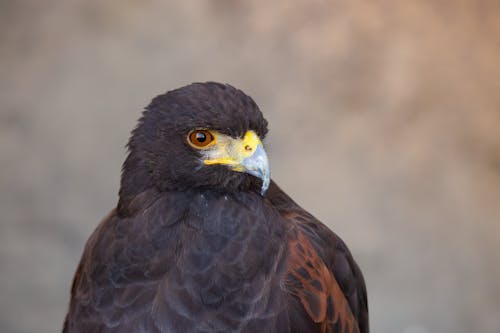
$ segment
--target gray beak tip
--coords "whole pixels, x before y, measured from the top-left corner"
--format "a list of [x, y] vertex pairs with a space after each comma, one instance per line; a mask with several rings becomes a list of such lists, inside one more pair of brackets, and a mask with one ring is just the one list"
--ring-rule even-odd
[[267, 178], [263, 180], [261, 191], [261, 196], [264, 196], [269, 186], [270, 182], [270, 178], [268, 176]]
[[250, 156], [243, 160], [242, 165], [245, 169], [247, 173], [259, 178], [262, 180], [261, 195], [264, 196], [270, 184], [270, 171], [268, 159], [264, 149], [263, 149], [262, 145], [258, 145], [254, 153]]

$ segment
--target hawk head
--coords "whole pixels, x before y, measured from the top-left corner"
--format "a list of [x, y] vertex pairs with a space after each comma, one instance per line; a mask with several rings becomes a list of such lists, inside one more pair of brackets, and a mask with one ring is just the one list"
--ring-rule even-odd
[[166, 191], [182, 191], [198, 188], [208, 188], [223, 191], [256, 191], [264, 194], [269, 184], [270, 178], [268, 161], [262, 142], [267, 132], [267, 123], [255, 102], [241, 91], [231, 86], [212, 82], [196, 83], [168, 92], [153, 99], [144, 112], [128, 143], [129, 154], [123, 166], [120, 193], [120, 207], [147, 190]]

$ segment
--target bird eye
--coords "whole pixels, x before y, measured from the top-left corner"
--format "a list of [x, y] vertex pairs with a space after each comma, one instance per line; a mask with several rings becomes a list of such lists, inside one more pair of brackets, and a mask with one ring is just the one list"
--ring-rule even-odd
[[213, 133], [208, 130], [204, 130], [200, 129], [202, 130], [194, 130], [189, 133], [188, 138], [188, 142], [195, 148], [204, 148], [210, 145], [215, 144], [215, 137]]

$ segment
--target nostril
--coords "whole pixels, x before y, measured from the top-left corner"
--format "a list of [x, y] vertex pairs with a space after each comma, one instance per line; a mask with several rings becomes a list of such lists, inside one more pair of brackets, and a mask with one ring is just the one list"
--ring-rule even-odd
[[247, 151], [252, 151], [253, 150], [251, 146], [247, 145], [245, 147], [246, 152]]

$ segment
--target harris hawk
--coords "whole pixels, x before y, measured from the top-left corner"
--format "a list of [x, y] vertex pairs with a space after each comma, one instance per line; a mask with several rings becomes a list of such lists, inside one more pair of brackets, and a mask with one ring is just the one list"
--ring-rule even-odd
[[267, 132], [267, 123], [255, 102], [240, 90], [228, 85], [210, 82], [191, 84], [156, 97], [145, 110], [128, 143], [129, 153], [123, 165], [119, 200], [116, 207], [99, 225], [88, 240], [72, 284], [70, 304], [62, 332], [328, 332], [369, 333], [366, 289], [362, 274], [344, 242], [323, 224], [299, 206], [270, 179], [268, 160], [262, 142]]

